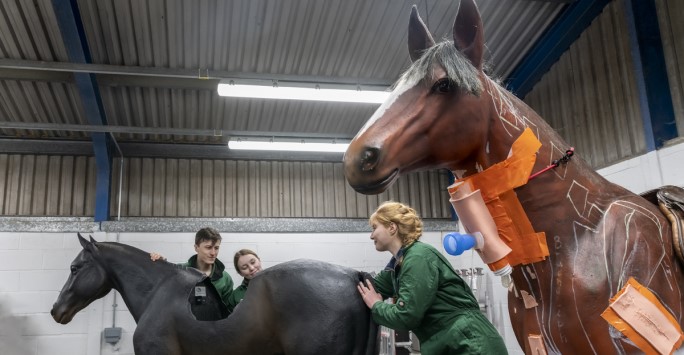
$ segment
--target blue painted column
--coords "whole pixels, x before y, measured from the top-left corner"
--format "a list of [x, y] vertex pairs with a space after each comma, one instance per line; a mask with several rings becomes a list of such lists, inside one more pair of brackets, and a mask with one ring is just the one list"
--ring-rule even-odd
[[655, 0], [625, 0], [625, 9], [630, 40], [630, 45], [637, 85], [647, 151], [653, 151], [663, 146], [666, 141], [676, 138], [678, 134], [671, 95], [656, 8]]
[[[53, 8], [70, 61], [74, 63], [92, 63], [77, 1], [73, 0], [52, 0]], [[111, 196], [112, 140], [107, 133], [92, 133], [93, 150], [95, 155], [97, 171], [95, 214], [94, 218], [96, 222], [110, 220], [109, 208]], [[87, 120], [92, 125], [107, 125], [107, 121], [95, 75], [86, 73], [74, 73], [75, 84], [79, 93]]]

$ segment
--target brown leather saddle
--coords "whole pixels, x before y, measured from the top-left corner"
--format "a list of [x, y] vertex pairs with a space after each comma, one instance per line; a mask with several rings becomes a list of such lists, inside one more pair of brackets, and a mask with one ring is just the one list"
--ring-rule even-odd
[[671, 223], [673, 236], [674, 249], [680, 262], [684, 265], [684, 188], [670, 185], [666, 185], [657, 189], [651, 190], [640, 195], [659, 207], [659, 208]]

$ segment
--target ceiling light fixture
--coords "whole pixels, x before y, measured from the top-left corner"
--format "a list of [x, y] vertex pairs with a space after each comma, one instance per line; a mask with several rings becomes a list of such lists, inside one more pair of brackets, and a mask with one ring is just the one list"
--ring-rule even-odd
[[327, 140], [308, 138], [304, 139], [296, 138], [281, 138], [277, 139], [248, 137], [249, 138], [235, 137], [230, 137], [227, 148], [237, 150], [281, 151], [304, 152], [344, 153], [349, 145], [348, 141], [343, 142], [338, 140], [332, 139]]
[[310, 83], [269, 80], [235, 79], [220, 80], [217, 91], [220, 96], [248, 98], [279, 99], [299, 100], [345, 102], [366, 103], [381, 104], [388, 98], [390, 93], [387, 87], [370, 85], [358, 85], [323, 83]]

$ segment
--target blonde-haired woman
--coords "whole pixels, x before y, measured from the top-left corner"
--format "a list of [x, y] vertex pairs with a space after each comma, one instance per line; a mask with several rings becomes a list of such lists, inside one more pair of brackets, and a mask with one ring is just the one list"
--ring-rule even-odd
[[[444, 354], [507, 354], [503, 340], [496, 330], [480, 311], [479, 306], [469, 287], [456, 273], [451, 265], [440, 252], [433, 247], [418, 240], [422, 235], [423, 223], [414, 209], [406, 205], [389, 201], [379, 206], [369, 219], [372, 230], [371, 237], [378, 252], [388, 251], [392, 253], [392, 258], [386, 268], [375, 277], [374, 284], [367, 280], [366, 284], [359, 283], [358, 289], [365, 303], [370, 309], [375, 322], [393, 329], [412, 330], [420, 341], [422, 355]], [[391, 304], [382, 302], [383, 298], [394, 297], [395, 303]]]

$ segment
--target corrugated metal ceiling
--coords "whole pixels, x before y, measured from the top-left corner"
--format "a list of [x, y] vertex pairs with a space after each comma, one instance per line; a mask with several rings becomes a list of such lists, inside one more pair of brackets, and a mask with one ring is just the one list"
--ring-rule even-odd
[[[78, 0], [79, 8], [109, 125], [119, 126], [211, 130], [222, 131], [222, 136], [116, 133], [117, 141], [222, 143], [232, 130], [268, 133], [288, 132], [303, 136], [317, 134], [351, 138], [376, 109], [375, 105], [221, 98], [215, 93], [216, 80], [202, 80], [197, 77], [215, 77], [230, 73], [246, 77], [253, 75], [296, 78], [327, 77], [348, 82], [391, 84], [409, 64], [406, 46], [408, 16], [415, 1], [381, 0], [232, 0], [154, 0], [148, 1]], [[2, 1], [0, 10], [0, 60], [14, 60], [15, 66], [0, 69], [0, 121], [40, 124], [87, 124], [78, 92], [75, 88], [68, 58], [51, 0]], [[537, 38], [566, 5], [561, 1], [498, 0], [478, 0], [484, 23], [488, 58], [493, 76], [504, 77], [511, 72]], [[458, 7], [458, 0], [423, 0], [415, 3], [435, 38], [449, 38]], [[88, 133], [65, 130], [1, 129], [0, 136], [26, 138], [86, 138]], [[198, 73], [196, 78], [177, 77], [180, 69], [185, 73]], [[62, 62], [61, 70], [50, 69], [48, 63]]]

